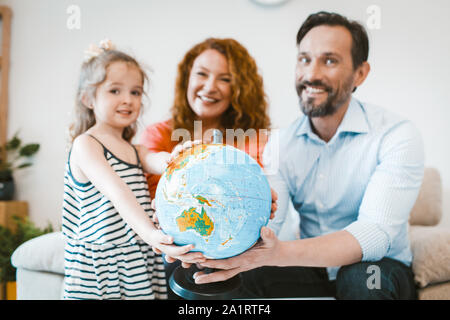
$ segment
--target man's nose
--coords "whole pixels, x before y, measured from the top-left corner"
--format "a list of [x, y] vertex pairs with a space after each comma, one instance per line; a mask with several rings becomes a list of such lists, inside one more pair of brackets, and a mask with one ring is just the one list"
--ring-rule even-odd
[[322, 67], [318, 61], [316, 60], [312, 60], [304, 69], [303, 80], [308, 80], [306, 81], [312, 82], [317, 80], [321, 80], [323, 76], [323, 71]]

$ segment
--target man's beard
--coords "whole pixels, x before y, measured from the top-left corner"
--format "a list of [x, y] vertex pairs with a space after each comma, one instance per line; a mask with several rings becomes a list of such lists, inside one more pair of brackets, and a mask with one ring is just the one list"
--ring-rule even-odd
[[[311, 82], [307, 81], [306, 80], [296, 84], [296, 90], [299, 97], [300, 106], [302, 111], [306, 116], [311, 117], [322, 117], [334, 114], [350, 97], [353, 89], [352, 84], [352, 77], [349, 77], [343, 84], [342, 88], [334, 90], [319, 80]], [[306, 85], [310, 86], [314, 86], [323, 88], [328, 95], [326, 100], [322, 104], [314, 105], [315, 98], [307, 98], [306, 101], [302, 99], [302, 92], [306, 89]]]

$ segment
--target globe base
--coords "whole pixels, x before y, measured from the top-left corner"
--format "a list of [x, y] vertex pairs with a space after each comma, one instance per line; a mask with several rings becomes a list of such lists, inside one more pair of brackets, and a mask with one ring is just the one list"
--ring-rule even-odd
[[173, 292], [182, 298], [188, 300], [229, 300], [237, 297], [238, 290], [241, 285], [241, 278], [239, 274], [225, 281], [205, 284], [196, 284], [193, 278], [194, 272], [201, 271], [208, 273], [214, 272], [214, 269], [207, 268], [203, 269], [198, 269], [194, 264], [189, 268], [177, 267], [172, 274], [169, 281], [169, 285]]

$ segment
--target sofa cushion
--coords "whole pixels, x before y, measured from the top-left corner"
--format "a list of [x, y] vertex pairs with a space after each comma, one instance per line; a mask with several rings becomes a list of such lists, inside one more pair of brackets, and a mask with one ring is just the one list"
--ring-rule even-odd
[[24, 243], [15, 250], [11, 258], [11, 262], [14, 267], [37, 271], [44, 271], [64, 274], [64, 246], [65, 244], [63, 236], [61, 232], [55, 232], [43, 235], [30, 240]]
[[446, 282], [428, 286], [424, 288], [418, 290], [418, 299], [421, 300], [449, 300], [450, 294], [450, 281]]
[[442, 184], [439, 172], [434, 168], [427, 167], [429, 168], [425, 168], [423, 180], [417, 199], [411, 211], [409, 222], [412, 225], [419, 225], [432, 226], [438, 224], [442, 216]]
[[432, 227], [428, 226], [410, 226], [410, 235], [411, 247], [413, 255], [413, 259], [412, 268], [415, 276], [415, 280], [419, 287], [424, 287], [430, 284], [444, 282], [450, 280], [450, 228], [437, 226]]

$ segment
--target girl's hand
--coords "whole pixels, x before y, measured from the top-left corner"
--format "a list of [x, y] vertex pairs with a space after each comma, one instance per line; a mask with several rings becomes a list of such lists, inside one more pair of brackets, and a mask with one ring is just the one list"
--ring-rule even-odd
[[195, 248], [192, 244], [187, 245], [183, 246], [178, 246], [173, 243], [173, 237], [167, 235], [162, 232], [162, 230], [156, 229], [152, 231], [147, 240], [147, 242], [151, 245], [154, 252], [159, 254], [164, 253], [169, 257], [176, 259], [188, 264], [204, 262], [206, 261], [206, 259], [201, 252], [188, 252]]
[[[186, 247], [191, 246], [185, 254], [181, 251], [177, 253], [181, 252], [181, 256], [179, 255], [175, 256], [171, 256], [168, 252], [160, 250], [159, 248], [155, 247], [152, 248], [155, 253], [160, 254], [165, 253], [165, 259], [168, 263], [172, 263], [179, 259], [182, 263], [182, 267], [189, 268], [192, 263], [198, 263], [195, 261], [199, 261], [203, 262], [207, 260], [201, 253], [197, 252], [187, 253], [189, 250], [193, 250], [193, 245], [187, 245]], [[160, 229], [159, 222], [157, 215], [157, 212], [155, 206], [155, 199], [152, 199], [151, 206], [154, 211], [152, 218], [154, 225]], [[170, 244], [173, 243], [173, 238], [166, 235], [167, 237], [172, 238]], [[183, 248], [182, 246], [177, 248]], [[172, 245], [176, 247], [178, 246]]]

